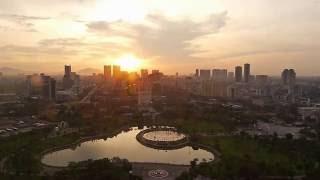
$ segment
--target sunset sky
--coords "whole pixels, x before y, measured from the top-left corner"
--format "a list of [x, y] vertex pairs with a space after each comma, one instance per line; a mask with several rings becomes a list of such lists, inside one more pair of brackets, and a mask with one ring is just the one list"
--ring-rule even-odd
[[232, 70], [235, 65], [251, 62], [253, 74], [263, 74], [278, 75], [283, 68], [295, 68], [299, 75], [320, 75], [320, 0], [314, 0], [0, 0], [0, 67], [10, 67], [50, 73], [63, 71], [63, 64], [72, 64], [75, 70], [86, 68], [101, 68], [105, 64], [112, 64], [124, 56], [133, 56], [141, 61], [141, 67], [160, 70], [166, 73], [172, 74], [178, 72], [185, 74], [192, 73], [195, 68], [225, 68]]

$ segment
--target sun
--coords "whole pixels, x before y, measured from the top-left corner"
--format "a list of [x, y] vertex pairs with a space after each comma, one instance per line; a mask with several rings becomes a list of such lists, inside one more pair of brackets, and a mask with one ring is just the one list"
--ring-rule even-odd
[[123, 70], [131, 72], [132, 71], [137, 71], [141, 65], [142, 63], [142, 61], [133, 55], [131, 54], [127, 54], [122, 56], [114, 62], [116, 63], [114, 64], [120, 65], [121, 69], [123, 69]]

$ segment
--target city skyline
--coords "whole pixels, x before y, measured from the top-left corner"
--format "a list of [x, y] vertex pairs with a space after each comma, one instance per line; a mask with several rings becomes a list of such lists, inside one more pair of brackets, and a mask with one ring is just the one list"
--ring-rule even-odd
[[[206, 69], [212, 68], [233, 70], [236, 65], [248, 63], [255, 67], [251, 72], [257, 74], [279, 75], [280, 71], [286, 68], [295, 69], [302, 76], [310, 76], [319, 75], [317, 68], [320, 64], [319, 43], [314, 41], [319, 36], [318, 32], [320, 28], [318, 21], [320, 16], [320, 3], [316, 1], [285, 0], [280, 2], [273, 0], [248, 1], [244, 2], [227, 0], [213, 1], [207, 0], [200, 3], [180, 1], [151, 1], [137, 0], [128, 2], [124, 1], [103, 0], [89, 1], [85, 0], [59, 1], [46, 1], [32, 0], [27, 3], [16, 0], [5, 0], [0, 2], [0, 67], [12, 67], [40, 73], [39, 69], [51, 73], [61, 72], [60, 68], [67, 64], [72, 64], [75, 70], [83, 69], [88, 67], [103, 70], [103, 65], [121, 63], [122, 57], [131, 56], [138, 60], [131, 66], [137, 66], [137, 61], [139, 68], [160, 69], [167, 74], [174, 74], [178, 72], [182, 74], [193, 72], [195, 68]], [[51, 12], [44, 9], [50, 4]]]
[[[283, 77], [283, 71], [289, 69], [287, 68], [281, 69], [278, 73], [274, 75], [258, 73], [251, 73], [251, 64], [247, 63], [243, 64], [239, 64], [231, 69], [211, 67], [212, 68], [198, 68], [196, 67], [191, 71], [184, 74], [177, 72], [170, 74], [163, 73], [162, 69], [152, 68], [144, 68], [136, 67], [136, 69], [128, 69], [128, 67], [117, 64], [107, 64], [97, 68], [92, 68], [88, 67], [83, 69], [74, 70], [73, 65], [69, 64], [64, 64], [64, 71], [61, 67], [59, 72], [46, 72], [47, 74], [54, 75], [66, 75], [66, 72], [69, 71], [72, 66], [72, 73], [89, 76], [94, 75], [98, 75], [111, 76], [115, 73], [113, 69], [116, 68], [118, 72], [132, 73], [143, 74], [148, 71], [151, 73], [154, 71], [160, 71], [165, 75], [171, 76], [175, 76], [178, 74], [184, 76], [200, 76], [201, 72], [205, 73], [208, 77], [214, 76], [214, 74], [221, 76], [225, 76], [231, 78], [228, 76], [235, 76], [234, 79], [241, 78], [235, 81], [249, 82], [250, 76], [260, 76], [260, 75], [264, 76]], [[0, 72], [2, 76], [23, 75], [37, 75], [46, 73], [42, 70], [36, 71], [22, 71], [24, 70], [8, 67], [0, 67]], [[298, 75], [305, 78], [309, 76], [304, 76]], [[289, 70], [295, 70], [294, 68]], [[238, 72], [238, 78], [237, 75], [237, 70]]]

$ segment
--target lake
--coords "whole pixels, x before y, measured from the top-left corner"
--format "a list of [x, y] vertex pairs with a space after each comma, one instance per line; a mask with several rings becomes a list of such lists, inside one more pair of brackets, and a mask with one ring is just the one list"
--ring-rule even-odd
[[214, 160], [214, 154], [208, 151], [203, 149], [199, 149], [195, 150], [191, 146], [187, 146], [179, 149], [171, 150], [160, 150], [147, 147], [139, 143], [136, 139], [136, 135], [142, 130], [135, 127], [126, 132], [122, 132], [112, 138], [92, 140], [80, 143], [79, 145], [74, 148], [69, 148], [57, 151], [44, 155], [42, 159], [42, 163], [52, 166], [63, 167], [67, 166], [71, 162], [77, 162], [84, 161], [89, 159], [96, 160], [98, 159], [118, 157], [122, 159], [126, 159], [132, 162], [161, 163], [166, 164], [185, 165], [189, 165], [191, 160], [197, 159], [200, 161], [207, 160], [205, 161], [210, 161]]

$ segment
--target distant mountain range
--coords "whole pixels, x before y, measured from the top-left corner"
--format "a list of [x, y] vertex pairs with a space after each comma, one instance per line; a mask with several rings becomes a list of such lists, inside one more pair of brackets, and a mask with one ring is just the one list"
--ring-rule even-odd
[[[26, 75], [36, 73], [31, 71], [19, 69], [18, 68], [6, 67], [0, 67], [0, 72], [4, 74], [2, 75], [18, 75], [22, 74]], [[94, 68], [85, 68], [80, 70], [76, 72], [81, 75], [92, 75], [94, 73], [98, 74], [103, 72], [101, 70]], [[65, 72], [55, 72], [57, 73], [52, 73], [55, 74], [62, 74]]]
[[86, 69], [82, 69], [76, 72], [81, 75], [92, 75], [94, 73], [99, 74], [97, 73], [102, 73], [102, 71], [98, 69], [92, 68], [84, 68]]
[[8, 67], [1, 67], [0, 69], [0, 73], [1, 72], [5, 75], [16, 75], [29, 73], [26, 71], [22, 71], [24, 70]]

